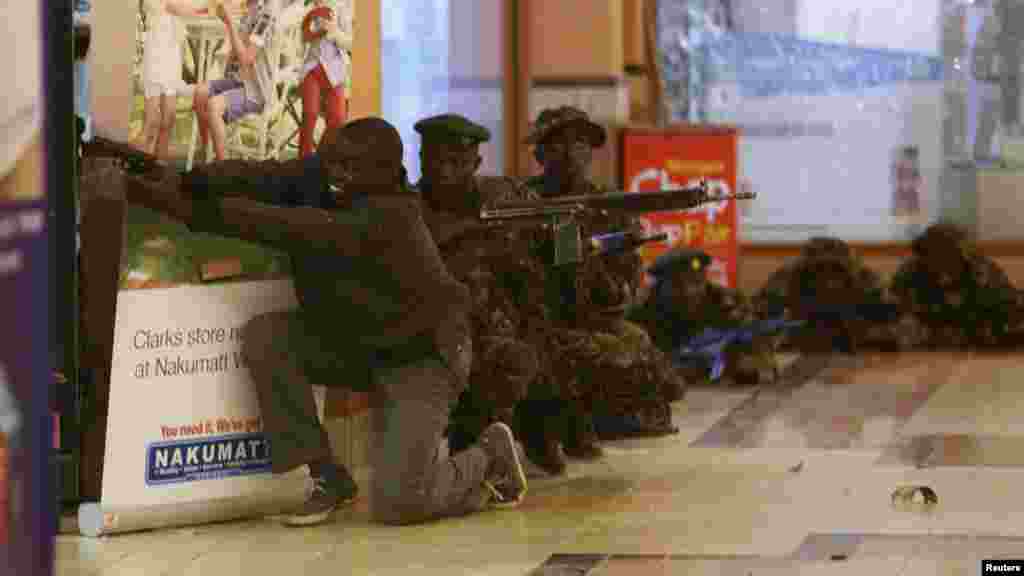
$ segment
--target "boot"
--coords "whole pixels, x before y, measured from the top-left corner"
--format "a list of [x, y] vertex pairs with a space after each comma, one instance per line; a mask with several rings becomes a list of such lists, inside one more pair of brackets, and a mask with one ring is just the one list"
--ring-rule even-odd
[[566, 454], [574, 459], [593, 460], [603, 456], [603, 450], [598, 441], [598, 437], [594, 426], [593, 415], [589, 412], [575, 412], [570, 415], [570, 422], [569, 437], [566, 443]]
[[562, 405], [559, 401], [550, 399], [529, 399], [520, 403], [516, 410], [517, 429], [528, 459], [549, 474], [555, 477], [564, 474], [567, 466], [567, 460], [561, 441], [565, 434], [564, 418], [561, 413]]

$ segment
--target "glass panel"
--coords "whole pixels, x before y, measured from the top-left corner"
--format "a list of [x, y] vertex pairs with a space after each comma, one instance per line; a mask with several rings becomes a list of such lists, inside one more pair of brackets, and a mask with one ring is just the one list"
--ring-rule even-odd
[[739, 178], [759, 195], [745, 211], [745, 238], [755, 241], [801, 241], [810, 236], [826, 234], [861, 241], [903, 240], [942, 213], [944, 169], [947, 163], [944, 133], [953, 131], [945, 115], [964, 106], [948, 106], [947, 81], [951, 65], [942, 58], [943, 25], [951, 6], [944, 13], [942, 0], [774, 0], [666, 0], [659, 3], [658, 42], [666, 90], [666, 110], [670, 121], [739, 125]]
[[397, 126], [405, 144], [405, 160], [410, 179], [415, 182], [421, 173], [419, 162], [419, 136], [412, 127], [418, 120], [435, 114], [458, 113], [489, 128], [492, 134], [491, 141], [480, 148], [484, 158], [481, 174], [502, 174], [504, 125], [502, 62], [504, 0], [476, 0], [472, 2], [455, 2], [448, 0], [393, 0], [382, 12], [382, 109], [384, 117]]

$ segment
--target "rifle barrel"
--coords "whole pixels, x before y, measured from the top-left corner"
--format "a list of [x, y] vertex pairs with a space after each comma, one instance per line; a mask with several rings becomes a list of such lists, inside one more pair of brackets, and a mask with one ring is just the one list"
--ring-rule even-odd
[[685, 210], [707, 203], [735, 199], [748, 199], [755, 198], [754, 194], [749, 193], [720, 196], [709, 195], [704, 187], [696, 187], [676, 190], [664, 190], [648, 192], [615, 192], [599, 195], [577, 196], [569, 196], [557, 198], [548, 198], [538, 201], [522, 201], [504, 202], [496, 205], [488, 212], [502, 212], [513, 214], [512, 210], [522, 210], [525, 215], [538, 211], [560, 208], [572, 212], [588, 208], [602, 210], [622, 211], [634, 213]]

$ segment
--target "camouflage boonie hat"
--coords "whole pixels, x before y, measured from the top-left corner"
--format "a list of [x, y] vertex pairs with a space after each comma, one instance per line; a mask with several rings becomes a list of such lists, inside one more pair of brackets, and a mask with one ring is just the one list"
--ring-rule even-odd
[[926, 228], [924, 232], [912, 241], [912, 252], [918, 256], [933, 256], [950, 255], [958, 253], [963, 256], [968, 256], [972, 253], [967, 231], [961, 227], [949, 222], [939, 222]]
[[711, 263], [712, 259], [709, 255], [702, 251], [684, 248], [677, 248], [660, 255], [651, 266], [647, 269], [647, 273], [657, 278], [662, 278], [678, 272], [689, 273], [703, 272]]
[[592, 121], [584, 111], [570, 106], [563, 106], [556, 108], [550, 108], [542, 111], [533, 125], [530, 133], [525, 142], [529, 144], [539, 144], [559, 130], [573, 124], [582, 124], [587, 128], [588, 134], [592, 147], [599, 148], [605, 144], [607, 137], [605, 129], [600, 125]]
[[491, 134], [487, 128], [457, 114], [444, 114], [430, 117], [420, 120], [414, 125], [414, 129], [421, 137], [424, 142], [430, 141], [434, 142], [439, 141], [465, 146], [473, 146], [490, 140]]
[[806, 259], [813, 260], [825, 258], [835, 258], [843, 260], [853, 260], [853, 254], [848, 244], [838, 238], [822, 236], [817, 236], [809, 239], [801, 250], [801, 256]]

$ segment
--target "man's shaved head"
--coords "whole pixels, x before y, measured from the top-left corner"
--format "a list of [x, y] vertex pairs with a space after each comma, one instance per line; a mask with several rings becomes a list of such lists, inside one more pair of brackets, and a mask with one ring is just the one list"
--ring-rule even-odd
[[395, 127], [382, 118], [370, 117], [352, 121], [325, 133], [318, 149], [318, 153], [334, 184], [342, 188], [349, 186], [356, 188], [385, 185], [403, 184], [405, 172], [402, 163], [404, 150], [400, 135]]
[[372, 149], [376, 158], [401, 162], [404, 151], [400, 135], [397, 129], [383, 118], [369, 117], [355, 120], [326, 132], [320, 144], [318, 151], [322, 158], [328, 161], [335, 157], [346, 144]]

